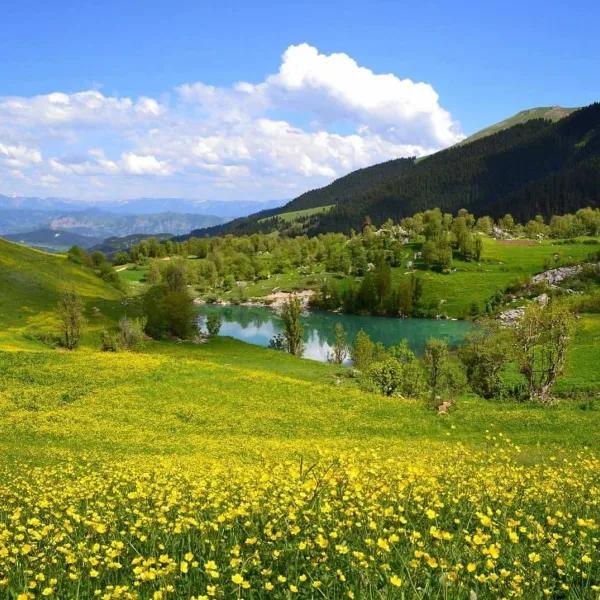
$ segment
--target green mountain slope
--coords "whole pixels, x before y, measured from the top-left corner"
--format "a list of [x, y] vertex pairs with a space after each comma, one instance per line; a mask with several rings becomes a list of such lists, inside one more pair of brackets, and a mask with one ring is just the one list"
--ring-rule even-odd
[[[0, 339], [23, 339], [56, 331], [55, 307], [63, 291], [72, 288], [80, 295], [90, 310], [92, 306], [106, 307], [121, 298], [121, 293], [101, 279], [91, 270], [74, 263], [61, 255], [55, 255], [26, 247], [0, 239]], [[91, 329], [102, 324], [102, 315], [92, 316], [95, 311], [88, 311]]]
[[[528, 220], [538, 214], [546, 216], [573, 211], [582, 206], [600, 206], [600, 103], [573, 112], [557, 121], [535, 118], [470, 142], [452, 147], [419, 160], [398, 159], [356, 171], [320, 189], [303, 194], [280, 209], [250, 216], [207, 231], [211, 233], [245, 233], [287, 228], [285, 220], [264, 218], [314, 207], [334, 205], [330, 211], [311, 214], [302, 225], [306, 232], [345, 231], [360, 227], [368, 215], [377, 224], [389, 218], [398, 219], [438, 205], [444, 211], [454, 212], [463, 207], [478, 215], [488, 214], [496, 218], [509, 211], [520, 220]], [[560, 111], [539, 109], [557, 117]]]
[[466, 138], [461, 144], [466, 144], [494, 134], [517, 125], [522, 124], [534, 119], [542, 119], [555, 122], [573, 113], [578, 108], [568, 108], [556, 106], [550, 107], [537, 107], [521, 111], [514, 115], [497, 123], [483, 129]]

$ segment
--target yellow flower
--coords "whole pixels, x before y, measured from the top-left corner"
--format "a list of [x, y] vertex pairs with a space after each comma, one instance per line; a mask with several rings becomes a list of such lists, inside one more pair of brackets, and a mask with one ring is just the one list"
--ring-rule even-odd
[[241, 585], [244, 583], [244, 579], [242, 575], [238, 573], [232, 576], [231, 579], [232, 582], [237, 585]]
[[393, 575], [389, 580], [392, 585], [396, 587], [401, 587], [402, 583], [402, 579], [397, 576], [398, 575]]
[[180, 572], [184, 574], [188, 573], [189, 568], [188, 563], [188, 562], [184, 560], [185, 561], [181, 561], [180, 566]]

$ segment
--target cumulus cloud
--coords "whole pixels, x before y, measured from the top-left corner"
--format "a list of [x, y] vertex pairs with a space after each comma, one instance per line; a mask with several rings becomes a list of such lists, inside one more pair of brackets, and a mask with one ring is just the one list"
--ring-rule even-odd
[[122, 154], [122, 160], [124, 171], [129, 174], [136, 175], [157, 175], [164, 176], [168, 175], [172, 172], [167, 162], [159, 160], [154, 155], [141, 155], [130, 152]]
[[116, 125], [131, 124], [132, 120], [136, 121], [146, 121], [160, 116], [164, 109], [155, 99], [142, 97], [135, 101], [126, 97], [116, 97], [106, 96], [94, 89], [70, 94], [58, 92], [30, 97], [0, 97], [0, 119], [30, 127], [68, 125]]
[[31, 148], [21, 144], [16, 145], [4, 144], [0, 141], [0, 161], [6, 166], [12, 169], [16, 169], [25, 168], [42, 162], [42, 156], [39, 150], [35, 148]]
[[287, 197], [327, 182], [354, 169], [401, 156], [420, 156], [458, 142], [463, 136], [449, 113], [441, 106], [439, 96], [430, 83], [416, 82], [393, 74], [376, 73], [344, 53], [324, 54], [306, 43], [289, 47], [284, 53], [278, 70], [258, 83], [239, 82], [227, 87], [216, 87], [200, 81], [181, 84], [170, 103], [148, 97], [132, 98], [106, 95], [94, 89], [70, 94], [58, 92], [30, 97], [0, 97], [0, 119], [12, 142], [0, 144], [0, 175], [3, 168], [26, 174], [27, 181], [39, 181], [41, 185], [64, 186], [64, 195], [93, 193], [95, 187], [106, 193], [122, 195], [133, 189], [148, 195], [169, 194], [218, 198]]

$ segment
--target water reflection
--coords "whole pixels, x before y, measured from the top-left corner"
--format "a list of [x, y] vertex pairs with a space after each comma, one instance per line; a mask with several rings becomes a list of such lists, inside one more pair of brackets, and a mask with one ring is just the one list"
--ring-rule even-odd
[[[361, 328], [374, 340], [389, 346], [397, 343], [405, 337], [416, 354], [422, 354], [427, 338], [434, 337], [444, 339], [452, 346], [458, 346], [473, 325], [467, 321], [432, 320], [424, 319], [403, 319], [339, 314], [311, 310], [303, 315], [304, 334], [305, 344], [304, 357], [320, 361], [326, 361], [334, 341], [334, 328], [336, 323], [341, 323], [346, 331], [350, 343]], [[277, 334], [283, 331], [282, 321], [275, 311], [263, 307], [203, 305], [198, 308], [200, 328], [206, 332], [206, 316], [212, 312], [221, 314], [223, 323], [219, 335], [227, 336], [260, 346], [268, 346], [271, 339]]]

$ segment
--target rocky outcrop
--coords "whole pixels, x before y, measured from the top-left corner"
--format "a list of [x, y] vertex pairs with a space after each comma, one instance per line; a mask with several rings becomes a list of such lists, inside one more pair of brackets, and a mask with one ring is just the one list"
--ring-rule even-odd
[[572, 266], [568, 266], [560, 267], [546, 271], [532, 277], [532, 284], [538, 284], [546, 281], [550, 286], [556, 285], [566, 279], [578, 274], [582, 270], [584, 265], [574, 265]]

